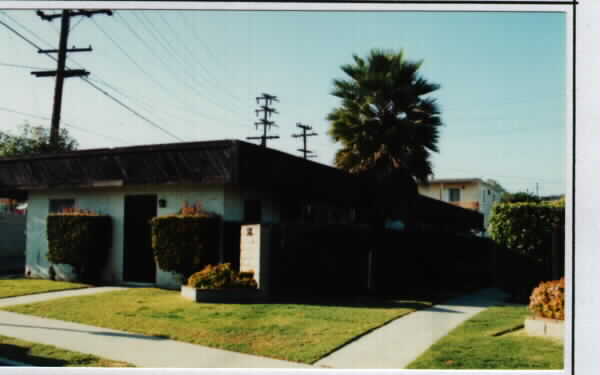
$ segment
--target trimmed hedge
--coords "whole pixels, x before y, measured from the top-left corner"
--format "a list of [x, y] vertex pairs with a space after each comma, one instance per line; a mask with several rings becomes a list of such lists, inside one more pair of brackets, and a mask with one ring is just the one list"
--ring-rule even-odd
[[97, 280], [101, 269], [107, 260], [112, 243], [112, 225], [110, 216], [96, 214], [89, 212], [66, 212], [64, 213], [50, 214], [47, 219], [48, 253], [47, 257], [50, 262], [57, 264], [67, 264], [73, 266], [78, 278], [84, 280]]
[[152, 245], [157, 262], [161, 269], [182, 274], [185, 279], [196, 271], [215, 261], [219, 249], [220, 233], [220, 217], [207, 214], [194, 214], [192, 215], [173, 215], [156, 217], [151, 220], [152, 234]]
[[539, 261], [543, 260], [543, 253], [551, 250], [552, 232], [557, 227], [563, 226], [565, 213], [564, 206], [564, 200], [559, 201], [535, 203], [531, 202], [509, 203], [496, 204], [493, 208], [490, 223], [490, 234], [497, 244], [505, 248], [533, 258]]

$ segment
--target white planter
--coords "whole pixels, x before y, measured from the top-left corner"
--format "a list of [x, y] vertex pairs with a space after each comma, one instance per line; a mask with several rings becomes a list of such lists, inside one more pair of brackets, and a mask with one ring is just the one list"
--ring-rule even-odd
[[525, 320], [525, 330], [528, 335], [537, 336], [560, 338], [564, 338], [564, 320], [558, 320], [542, 318], [529, 318]]

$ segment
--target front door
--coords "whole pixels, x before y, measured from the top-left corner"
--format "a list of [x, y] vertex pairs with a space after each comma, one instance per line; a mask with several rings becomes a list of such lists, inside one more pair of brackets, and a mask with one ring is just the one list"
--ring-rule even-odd
[[151, 231], [150, 220], [157, 215], [157, 195], [133, 195], [125, 197], [124, 218], [124, 279], [127, 281], [155, 283], [156, 275], [156, 267], [151, 242]]

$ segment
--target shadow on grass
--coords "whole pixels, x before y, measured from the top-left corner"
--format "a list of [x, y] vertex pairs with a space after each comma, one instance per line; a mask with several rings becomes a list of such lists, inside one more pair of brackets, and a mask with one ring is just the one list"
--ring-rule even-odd
[[383, 308], [381, 309], [398, 308], [413, 309], [417, 310], [432, 306], [430, 302], [426, 301], [402, 299], [391, 299], [375, 297], [297, 297], [295, 298], [279, 298], [271, 300], [269, 303], [274, 304], [285, 304], [308, 305], [318, 306], [339, 307], [372, 308]]
[[[29, 353], [30, 349], [16, 345], [4, 344], [0, 344], [0, 357], [15, 361], [25, 363], [32, 366], [55, 367], [59, 366], [60, 367], [67, 365], [69, 363], [64, 360], [46, 357], [36, 356]], [[9, 364], [4, 366], [10, 366]]]
[[163, 335], [155, 335], [151, 336], [139, 334], [127, 333], [116, 332], [96, 331], [90, 331], [73, 329], [38, 326], [28, 325], [14, 324], [0, 323], [0, 326], [6, 326], [26, 328], [32, 328], [44, 330], [64, 331], [71, 332], [86, 333], [94, 335], [106, 336], [121, 337], [136, 339], [150, 340], [154, 341], [161, 340], [165, 340], [169, 339], [169, 336]]

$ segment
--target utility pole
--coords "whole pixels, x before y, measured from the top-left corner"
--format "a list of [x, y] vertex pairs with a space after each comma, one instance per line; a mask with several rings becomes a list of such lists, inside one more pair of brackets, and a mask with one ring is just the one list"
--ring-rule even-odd
[[539, 184], [540, 183], [536, 182], [536, 195], [539, 199]]
[[59, 42], [59, 49], [44, 50], [40, 49], [38, 53], [48, 54], [51, 53], [58, 53], [57, 60], [57, 69], [54, 71], [44, 71], [32, 72], [31, 74], [37, 77], [56, 77], [54, 95], [53, 111], [51, 120], [50, 143], [53, 147], [58, 144], [59, 136], [60, 119], [61, 113], [64, 78], [87, 76], [91, 73], [83, 69], [65, 69], [67, 52], [88, 52], [92, 51], [91, 46], [84, 48], [67, 48], [70, 23], [70, 18], [80, 16], [91, 17], [96, 14], [103, 14], [112, 15], [112, 10], [76, 10], [64, 9], [61, 13], [53, 14], [46, 14], [39, 9], [36, 13], [41, 19], [50, 22], [57, 18], [61, 18], [61, 26]]
[[[247, 137], [246, 139], [250, 140], [254, 140], [261, 139], [261, 147], [266, 147], [267, 139], [277, 139], [281, 137], [277, 136], [267, 136], [267, 129], [270, 130], [272, 126], [277, 126], [274, 121], [269, 120], [272, 114], [276, 114], [278, 113], [275, 109], [269, 106], [274, 102], [278, 102], [278, 98], [276, 96], [264, 93], [260, 96], [256, 97], [256, 101], [259, 106], [259, 109], [255, 110], [257, 118], [262, 111], [264, 117], [258, 121], [254, 125], [258, 130], [258, 126], [263, 126], [263, 135], [258, 137]], [[260, 105], [262, 100], [265, 104]]]
[[304, 138], [303, 139], [303, 148], [297, 150], [303, 153], [303, 156], [305, 160], [309, 157], [315, 157], [317, 156], [313, 154], [313, 151], [307, 149], [307, 137], [311, 136], [315, 136], [319, 134], [314, 132], [310, 133], [306, 133], [311, 130], [312, 130], [312, 127], [299, 123], [296, 124], [297, 127], [302, 129], [302, 134], [294, 134], [291, 136], [295, 138], [300, 137]]

